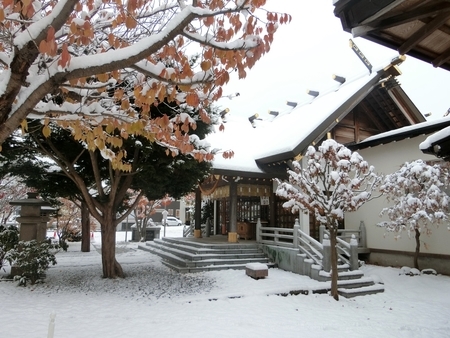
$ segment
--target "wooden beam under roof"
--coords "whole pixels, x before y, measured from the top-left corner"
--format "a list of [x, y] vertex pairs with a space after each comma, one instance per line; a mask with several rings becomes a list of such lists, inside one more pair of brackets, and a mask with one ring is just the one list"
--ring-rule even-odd
[[378, 130], [379, 131], [384, 131], [388, 130], [386, 125], [385, 124], [383, 125], [381, 124], [378, 117], [374, 114], [374, 110], [369, 108], [370, 107], [367, 106], [371, 104], [367, 101], [363, 100], [359, 106], [361, 110], [362, 111], [368, 116], [369, 116], [372, 122], [376, 127]]
[[371, 41], [385, 46], [414, 57], [420, 60], [430, 63], [434, 66], [450, 71], [450, 0], [360, 0], [334, 0], [334, 15], [339, 17], [344, 30], [353, 33], [353, 37], [362, 37]]
[[450, 48], [447, 48], [443, 53], [433, 60], [432, 61], [432, 65], [435, 67], [439, 67], [443, 65], [445, 63], [450, 60]]
[[368, 23], [372, 22], [376, 20], [387, 13], [392, 9], [396, 7], [400, 4], [404, 2], [406, 0], [394, 0], [394, 1], [370, 17], [361, 22], [361, 25], [364, 25]]
[[411, 49], [417, 45], [424, 39], [433, 33], [448, 21], [450, 17], [450, 11], [448, 11], [436, 16], [431, 22], [425, 25], [413, 34], [397, 49], [400, 54], [407, 54]]
[[373, 31], [380, 31], [407, 23], [417, 20], [421, 20], [431, 16], [439, 15], [450, 12], [450, 2], [442, 2], [437, 4], [431, 4], [427, 6], [423, 6], [407, 12], [371, 22], [364, 25], [355, 25], [355, 27], [351, 29], [352, 35], [355, 37], [359, 37], [364, 36]]

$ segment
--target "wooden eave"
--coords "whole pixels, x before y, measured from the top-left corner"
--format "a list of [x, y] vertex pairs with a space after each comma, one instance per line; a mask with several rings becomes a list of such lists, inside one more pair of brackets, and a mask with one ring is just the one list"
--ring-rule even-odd
[[238, 170], [224, 169], [220, 169], [214, 168], [211, 170], [211, 174], [215, 174], [230, 177], [236, 177], [238, 176], [246, 178], [254, 178], [269, 179], [273, 178], [277, 176], [270, 172], [265, 172], [261, 173], [257, 172], [251, 172]]
[[427, 149], [422, 149], [422, 152], [426, 154], [433, 155], [446, 161], [450, 161], [450, 136], [446, 136], [448, 137], [442, 138], [431, 144], [431, 146]]
[[425, 122], [426, 120], [422, 113], [418, 109], [409, 97], [400, 86], [395, 87], [388, 91], [388, 93], [391, 97], [391, 98], [396, 104], [398, 108], [408, 120], [412, 124], [420, 123], [421, 122]]
[[334, 15], [339, 17], [344, 30], [351, 33], [355, 37], [362, 37], [395, 50], [402, 54], [407, 54], [436, 66], [450, 71], [450, 0], [339, 0], [334, 3]]
[[412, 130], [407, 130], [387, 135], [387, 136], [374, 139], [375, 140], [366, 141], [361, 143], [350, 145], [347, 147], [353, 151], [367, 148], [402, 140], [415, 137], [422, 135], [429, 135], [449, 126], [450, 126], [450, 120], [440, 122], [433, 124], [425, 124], [424, 126], [416, 128]]

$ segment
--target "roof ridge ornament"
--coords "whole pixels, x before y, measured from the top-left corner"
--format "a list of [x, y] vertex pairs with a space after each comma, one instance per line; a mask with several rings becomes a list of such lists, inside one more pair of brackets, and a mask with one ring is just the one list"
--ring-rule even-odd
[[320, 92], [319, 94], [319, 91], [309, 90], [306, 91], [307, 94], [315, 97], [319, 96]]
[[349, 44], [351, 48], [368, 69], [370, 73], [372, 73], [372, 69], [373, 67], [369, 60], [367, 58], [362, 52], [359, 48], [353, 41], [352, 39], [349, 39]]
[[340, 84], [344, 84], [346, 82], [346, 78], [345, 77], [334, 74], [332, 76], [333, 80], [334, 80], [340, 83]]

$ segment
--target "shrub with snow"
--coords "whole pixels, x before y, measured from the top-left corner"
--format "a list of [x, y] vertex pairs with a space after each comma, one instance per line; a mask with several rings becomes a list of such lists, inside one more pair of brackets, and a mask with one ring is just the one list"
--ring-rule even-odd
[[55, 253], [59, 249], [59, 245], [50, 244], [50, 240], [46, 240], [40, 243], [35, 240], [29, 241], [19, 241], [17, 245], [6, 253], [5, 258], [10, 264], [11, 266], [15, 266], [22, 274], [19, 276], [14, 277], [19, 280], [19, 285], [25, 286], [28, 280], [33, 284], [41, 280], [41, 278], [50, 265], [55, 265], [56, 263]]

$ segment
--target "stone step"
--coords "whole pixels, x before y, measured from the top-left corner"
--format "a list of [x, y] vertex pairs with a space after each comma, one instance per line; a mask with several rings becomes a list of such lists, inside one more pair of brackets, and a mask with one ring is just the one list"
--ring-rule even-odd
[[138, 249], [144, 250], [157, 255], [164, 259], [165, 260], [170, 260], [172, 263], [181, 267], [186, 267], [186, 260], [182, 258], [172, 254], [166, 252], [155, 247], [140, 245], [138, 245]]
[[160, 247], [164, 246], [166, 248], [172, 248], [189, 253], [197, 255], [200, 254], [246, 254], [259, 253], [260, 251], [256, 245], [252, 245], [242, 246], [239, 247], [235, 246], [230, 247], [226, 246], [211, 247], [209, 244], [207, 247], [191, 245], [187, 242], [179, 242], [179, 243], [168, 240], [162, 240], [160, 239], [149, 242], [146, 242], [146, 245], [151, 246], [159, 245]]
[[[363, 278], [364, 274], [361, 270], [345, 271], [339, 271], [339, 267], [338, 270], [338, 280], [351, 280]], [[331, 274], [330, 272], [326, 272], [322, 270], [322, 271], [319, 272], [319, 276], [318, 280], [321, 281], [330, 281], [331, 279]]]
[[[172, 264], [168, 261], [162, 261], [163, 264], [180, 273], [193, 273], [198, 272], [215, 271], [232, 269], [237, 270], [245, 270], [245, 268], [246, 264], [227, 264], [210, 266], [196, 267], [181, 267], [177, 265]], [[275, 264], [271, 263], [265, 263], [269, 268], [273, 268]]]
[[259, 248], [256, 243], [229, 243], [225, 242], [219, 243], [210, 243], [198, 242], [194, 240], [196, 239], [191, 240], [178, 238], [170, 238], [166, 237], [158, 240], [159, 241], [174, 243], [180, 245], [194, 247], [200, 249], [206, 250], [210, 249], [219, 250], [229, 250], [238, 249], [238, 250]]
[[[178, 250], [156, 245], [139, 245], [138, 248], [155, 254], [161, 257], [172, 265], [182, 268], [192, 269], [196, 267], [199, 272], [200, 268], [220, 266], [231, 266], [244, 265], [248, 263], [254, 263], [258, 262], [262, 263], [269, 264], [269, 260], [261, 253], [255, 253], [250, 255], [246, 254], [218, 255], [204, 254], [194, 255]], [[217, 270], [221, 268], [211, 268], [204, 270], [201, 271], [212, 270]]]
[[[142, 244], [137, 248], [148, 251], [161, 257], [163, 264], [180, 273], [188, 273], [234, 269], [245, 270], [247, 263], [263, 263], [270, 267], [276, 266], [268, 260], [255, 244], [219, 244], [201, 243], [170, 238], [164, 238]], [[349, 271], [349, 266], [341, 263], [338, 267], [338, 291], [341, 296], [347, 298], [384, 292], [384, 285], [375, 283], [373, 279], [364, 276], [364, 274], [361, 270]], [[320, 281], [328, 282], [331, 281], [331, 273], [321, 270], [319, 265], [318, 270], [314, 278]], [[329, 285], [323, 289], [324, 293], [329, 291], [330, 284], [325, 283]], [[320, 290], [315, 291], [320, 293]]]
[[218, 251], [220, 252], [210, 251], [206, 252], [208, 253], [185, 251], [185, 247], [180, 247], [169, 245], [161, 245], [157, 243], [149, 242], [145, 244], [147, 247], [151, 247], [158, 250], [162, 250], [166, 252], [171, 253], [180, 257], [181, 258], [194, 261], [198, 261], [210, 259], [227, 259], [250, 258], [263, 258], [265, 257], [263, 253], [257, 250], [252, 250], [236, 251], [234, 250], [230, 252], [224, 251], [226, 252]]
[[338, 288], [344, 288], [348, 289], [353, 288], [358, 288], [362, 287], [371, 286], [375, 284], [375, 283], [373, 279], [369, 277], [363, 277], [358, 279], [338, 280]]
[[349, 287], [342, 288], [338, 288], [338, 294], [346, 298], [352, 298], [357, 296], [361, 296], [375, 294], [384, 292], [384, 285], [379, 283], [368, 286], [365, 286], [353, 288], [347, 288]]

